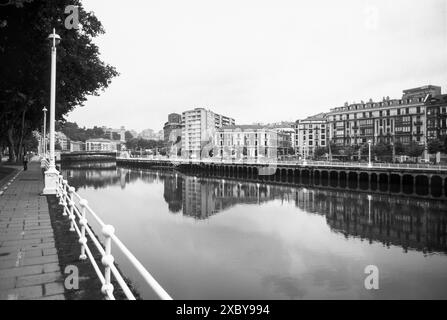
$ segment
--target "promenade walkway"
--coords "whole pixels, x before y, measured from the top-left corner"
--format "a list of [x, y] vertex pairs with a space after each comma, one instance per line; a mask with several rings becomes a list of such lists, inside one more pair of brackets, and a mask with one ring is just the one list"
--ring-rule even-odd
[[56, 299], [60, 300], [65, 299], [64, 292], [63, 278], [60, 269], [53, 231], [51, 224], [47, 198], [40, 195], [43, 188], [43, 181], [39, 162], [31, 162], [27, 171], [21, 171], [7, 187], [0, 196], [0, 299]]

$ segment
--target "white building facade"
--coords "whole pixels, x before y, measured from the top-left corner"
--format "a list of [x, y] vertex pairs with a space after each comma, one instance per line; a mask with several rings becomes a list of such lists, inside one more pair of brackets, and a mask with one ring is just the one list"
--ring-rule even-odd
[[216, 130], [214, 137], [214, 144], [215, 148], [213, 151], [214, 157], [224, 159], [238, 160], [243, 159], [277, 159], [278, 151], [278, 133], [276, 130], [257, 125], [233, 125], [229, 126], [225, 126]]
[[320, 147], [324, 148], [328, 146], [329, 137], [328, 126], [326, 117], [326, 113], [321, 113], [302, 120], [297, 120], [295, 126], [295, 132], [294, 147], [296, 154], [303, 158], [309, 158], [313, 157], [316, 149]]
[[109, 152], [117, 151], [117, 142], [112, 140], [100, 138], [96, 138], [98, 139], [88, 139], [85, 143], [85, 150], [88, 151], [111, 151]]
[[218, 114], [204, 108], [194, 108], [196, 109], [189, 110], [182, 113], [182, 157], [187, 158], [202, 158], [212, 156], [209, 152], [213, 147], [213, 140], [216, 129], [226, 126], [235, 124], [235, 120], [229, 117]]

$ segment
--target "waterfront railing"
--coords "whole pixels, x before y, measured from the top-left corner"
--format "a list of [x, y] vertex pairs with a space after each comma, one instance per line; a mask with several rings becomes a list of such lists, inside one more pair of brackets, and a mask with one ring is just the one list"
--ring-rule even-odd
[[[84, 260], [89, 259], [102, 285], [101, 290], [108, 300], [115, 300], [114, 291], [114, 287], [112, 283], [112, 275], [128, 300], [135, 300], [136, 298], [116, 266], [112, 253], [113, 243], [118, 248], [157, 295], [161, 300], [173, 300], [170, 296], [132, 253], [116, 235], [113, 225], [105, 224], [102, 220], [89, 205], [87, 200], [82, 198], [60, 173], [57, 180], [56, 195], [63, 210], [62, 215], [70, 220], [70, 231], [77, 233], [81, 247], [81, 253], [79, 259]], [[101, 243], [94, 233], [89, 223], [90, 218], [100, 226], [102, 235], [104, 236], [104, 244]], [[101, 262], [104, 271], [101, 270], [93, 255], [89, 243], [93, 244], [100, 253], [102, 257]], [[49, 165], [48, 161], [44, 159], [44, 163], [47, 170]]]

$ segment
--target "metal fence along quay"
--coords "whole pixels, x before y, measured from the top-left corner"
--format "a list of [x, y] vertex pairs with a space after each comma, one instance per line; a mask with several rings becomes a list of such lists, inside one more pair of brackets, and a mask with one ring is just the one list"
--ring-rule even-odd
[[[112, 244], [116, 245], [135, 268], [160, 299], [165, 300], [172, 300], [171, 297], [115, 234], [115, 228], [111, 225], [105, 224], [102, 220], [89, 205], [87, 200], [81, 197], [62, 175], [58, 175], [56, 196], [59, 200], [59, 205], [63, 206], [63, 217], [68, 218], [70, 222], [70, 231], [77, 233], [81, 247], [80, 260], [89, 259], [102, 285], [101, 289], [106, 298], [115, 301], [114, 288], [111, 281], [113, 276], [125, 295], [130, 300], [136, 299], [117, 267], [116, 267], [112, 253]], [[99, 241], [89, 224], [89, 219], [93, 219], [101, 228], [101, 232], [104, 237], [104, 245]], [[93, 244], [100, 253], [102, 257], [101, 262], [104, 267], [104, 274], [101, 270], [90, 249], [89, 245]], [[50, 164], [45, 160], [45, 168]]]

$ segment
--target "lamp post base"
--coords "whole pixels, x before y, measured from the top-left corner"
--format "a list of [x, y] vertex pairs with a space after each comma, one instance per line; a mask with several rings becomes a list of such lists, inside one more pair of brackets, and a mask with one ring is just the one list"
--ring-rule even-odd
[[59, 173], [56, 169], [55, 167], [51, 167], [46, 171], [45, 172], [45, 185], [42, 193], [45, 195], [51, 195], [56, 194], [57, 190], [57, 184]]

